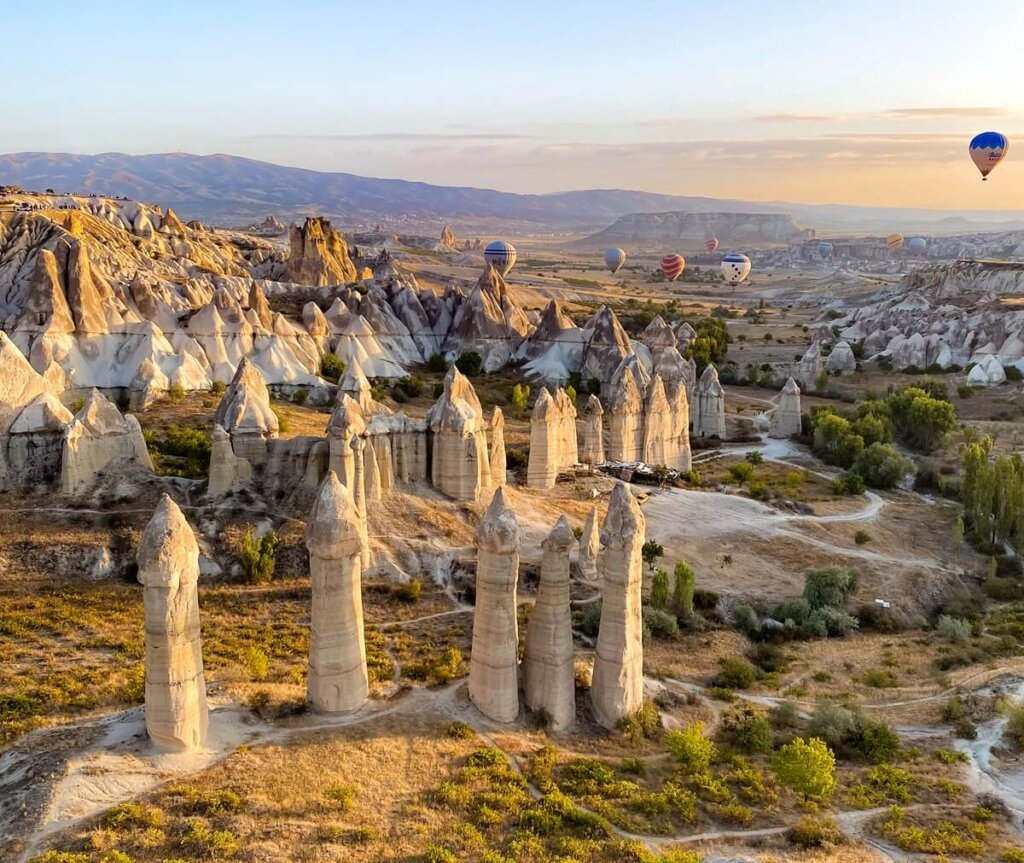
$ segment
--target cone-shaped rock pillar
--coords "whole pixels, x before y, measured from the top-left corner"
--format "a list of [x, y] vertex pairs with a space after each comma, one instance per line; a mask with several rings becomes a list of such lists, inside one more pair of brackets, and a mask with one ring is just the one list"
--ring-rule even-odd
[[571, 527], [563, 514], [542, 544], [543, 554], [538, 596], [529, 620], [524, 659], [525, 700], [528, 709], [546, 713], [552, 731], [564, 731], [575, 722], [575, 695], [573, 641], [570, 599], [569, 554], [576, 540]]
[[586, 519], [580, 539], [580, 545], [578, 557], [579, 568], [581, 576], [590, 581], [596, 581], [598, 577], [598, 557], [600, 549], [600, 530], [598, 508], [594, 505]]
[[368, 697], [369, 683], [364, 637], [361, 580], [364, 543], [359, 524], [360, 518], [352, 497], [332, 470], [321, 486], [306, 529], [306, 544], [309, 551], [312, 592], [311, 627], [308, 678], [308, 698], [316, 710], [327, 712], [346, 712], [358, 709]]
[[203, 666], [197, 585], [199, 574], [199, 548], [192, 530], [174, 501], [165, 493], [142, 535], [137, 555], [139, 582], [144, 586], [143, 597], [145, 620], [145, 722], [148, 735], [156, 746], [164, 751], [179, 752], [201, 748], [205, 742], [209, 722]]
[[785, 438], [800, 434], [802, 430], [801, 405], [801, 391], [794, 379], [790, 376], [780, 393], [779, 402], [771, 421], [769, 436], [774, 437]]
[[481, 522], [477, 534], [478, 555], [469, 688], [470, 699], [483, 714], [497, 722], [512, 722], [517, 718], [519, 710], [518, 685], [518, 650], [517, 587], [519, 563], [518, 547], [520, 532], [517, 520], [506, 500], [503, 488], [499, 486]]
[[580, 461], [585, 464], [595, 465], [605, 462], [605, 454], [603, 436], [603, 408], [597, 396], [591, 394], [584, 407], [582, 417], [582, 445], [580, 449]]
[[527, 473], [527, 485], [532, 488], [549, 490], [555, 487], [560, 467], [560, 458], [559, 451], [562, 440], [562, 429], [560, 412], [555, 400], [546, 388], [542, 388], [534, 406], [531, 417], [531, 427], [530, 448]]
[[612, 729], [624, 718], [641, 708], [643, 695], [643, 659], [641, 606], [642, 566], [641, 552], [645, 533], [645, 520], [639, 506], [626, 485], [620, 482], [614, 488], [601, 532], [602, 552], [600, 558], [602, 585], [602, 610], [596, 647], [591, 697], [596, 719], [605, 728]]
[[504, 436], [504, 418], [502, 409], [495, 406], [490, 422], [490, 434], [489, 455], [492, 483], [496, 487], [505, 485], [507, 480], [507, 463]]

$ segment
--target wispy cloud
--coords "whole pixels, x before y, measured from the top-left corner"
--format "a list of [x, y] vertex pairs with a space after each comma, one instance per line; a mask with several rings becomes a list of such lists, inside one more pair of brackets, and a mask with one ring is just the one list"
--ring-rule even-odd
[[373, 133], [330, 134], [262, 134], [246, 136], [246, 140], [260, 140], [271, 141], [276, 140], [322, 142], [371, 141], [419, 142], [442, 141], [482, 141], [527, 140], [536, 139], [535, 135], [498, 132], [446, 133], [424, 132], [377, 132]]
[[755, 116], [754, 119], [757, 122], [772, 123], [793, 123], [826, 122], [839, 120], [842, 118], [837, 115], [806, 113], [793, 113], [783, 112], [781, 113], [772, 113]]
[[962, 106], [960, 107], [925, 107], [895, 108], [882, 111], [880, 116], [889, 118], [902, 119], [956, 118], [985, 117], [993, 117], [1004, 116], [1009, 113], [1005, 108], [995, 107], [976, 107]]

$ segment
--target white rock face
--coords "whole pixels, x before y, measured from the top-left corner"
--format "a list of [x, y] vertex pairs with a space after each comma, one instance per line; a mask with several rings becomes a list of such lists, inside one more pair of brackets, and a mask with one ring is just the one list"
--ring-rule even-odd
[[503, 412], [500, 407], [494, 407], [490, 423], [490, 442], [489, 457], [493, 487], [505, 485], [507, 478], [507, 463], [504, 439], [504, 419]]
[[641, 608], [642, 572], [641, 550], [645, 533], [645, 520], [640, 508], [625, 484], [618, 482], [612, 492], [608, 511], [601, 532], [602, 549], [600, 560], [602, 587], [602, 612], [596, 646], [591, 699], [597, 721], [605, 728], [612, 729], [624, 718], [634, 713], [643, 705], [643, 657]]
[[603, 425], [603, 408], [597, 396], [590, 394], [582, 413], [582, 443], [579, 454], [581, 463], [591, 465], [602, 464], [605, 460]]
[[982, 357], [966, 376], [968, 384], [976, 386], [995, 386], [1006, 382], [1007, 377], [1002, 364], [997, 356], [990, 354]]
[[587, 516], [579, 542], [578, 564], [581, 576], [588, 581], [595, 581], [599, 578], [598, 563], [598, 558], [600, 550], [600, 530], [598, 509], [595, 505]]
[[519, 714], [517, 593], [520, 531], [515, 515], [508, 505], [503, 489], [498, 487], [477, 532], [478, 557], [476, 579], [476, 601], [474, 613], [469, 692], [472, 702], [486, 717], [499, 722], [513, 722]]
[[610, 435], [608, 457], [609, 461], [624, 462], [635, 462], [641, 460], [643, 443], [643, 402], [632, 368], [622, 367], [609, 397], [609, 417]]
[[667, 466], [680, 471], [690, 471], [692, 464], [692, 457], [690, 441], [690, 416], [688, 386], [687, 381], [683, 378], [665, 386], [671, 419], [671, 443], [668, 456], [674, 460], [669, 462]]
[[141, 411], [146, 409], [167, 393], [171, 385], [168, 377], [155, 363], [151, 358], [147, 357], [142, 361], [136, 374], [129, 385], [129, 409], [133, 411]]
[[145, 718], [147, 733], [157, 748], [171, 752], [183, 752], [202, 748], [206, 739], [209, 721], [204, 677], [197, 586], [199, 574], [199, 548], [191, 529], [178, 507], [169, 496], [164, 495], [142, 535], [137, 555], [139, 582], [144, 586], [145, 636], [146, 647]]
[[133, 416], [121, 414], [117, 407], [97, 390], [93, 390], [82, 408], [65, 429], [59, 485], [62, 494], [78, 494], [87, 488], [101, 475], [133, 465], [152, 471], [152, 465], [139, 423]]
[[225, 429], [231, 437], [235, 454], [257, 465], [266, 463], [268, 442], [277, 438], [279, 431], [279, 422], [271, 407], [269, 393], [265, 380], [257, 367], [247, 359], [243, 358], [216, 411], [214, 421]]
[[857, 368], [857, 362], [851, 346], [848, 342], [841, 340], [834, 345], [826, 361], [825, 367], [829, 373], [846, 374], [855, 372]]
[[815, 392], [816, 381], [824, 369], [824, 365], [819, 342], [813, 342], [793, 369], [793, 377], [801, 383], [805, 391]]
[[657, 374], [649, 388], [644, 408], [643, 460], [647, 465], [674, 467], [679, 457], [678, 449], [679, 441], [662, 380]]
[[708, 364], [697, 385], [696, 398], [696, 411], [694, 417], [694, 434], [698, 437], [709, 437], [716, 436], [723, 439], [726, 437], [725, 408], [725, 392], [719, 380], [717, 370], [713, 364]]
[[801, 434], [802, 429], [801, 408], [800, 398], [801, 394], [800, 388], [791, 376], [787, 381], [780, 393], [778, 405], [772, 417], [769, 433], [771, 437], [786, 438]]
[[252, 478], [252, 467], [246, 459], [235, 456], [230, 437], [221, 425], [215, 425], [212, 433], [211, 454], [207, 494], [211, 497], [218, 497], [229, 492], [235, 492], [246, 486]]
[[435, 488], [456, 500], [476, 500], [491, 484], [491, 472], [482, 407], [469, 380], [453, 364], [446, 375], [443, 393], [428, 412], [426, 420], [433, 436], [432, 481]]
[[547, 388], [542, 388], [536, 400], [531, 416], [531, 426], [530, 447], [527, 477], [527, 485], [533, 488], [547, 490], [554, 489], [562, 460], [560, 451], [561, 435], [561, 417], [559, 409]]
[[542, 545], [543, 555], [538, 596], [529, 620], [524, 659], [524, 690], [526, 706], [533, 711], [547, 714], [552, 732], [567, 730], [575, 721], [575, 695], [573, 641], [570, 599], [569, 557], [575, 538], [567, 519], [562, 515]]
[[321, 487], [306, 528], [306, 544], [309, 551], [312, 594], [308, 687], [308, 697], [315, 710], [326, 712], [348, 712], [358, 709], [369, 696], [369, 681], [364, 638], [361, 580], [364, 539], [360, 530], [359, 515], [351, 495], [332, 470]]

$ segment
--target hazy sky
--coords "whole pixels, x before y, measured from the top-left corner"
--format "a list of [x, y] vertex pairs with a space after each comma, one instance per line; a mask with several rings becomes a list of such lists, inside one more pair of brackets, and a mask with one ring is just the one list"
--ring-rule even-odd
[[[5, 78], [0, 106], [0, 151], [224, 152], [317, 169], [534, 192], [593, 187], [619, 187], [724, 197], [966, 208], [1024, 208], [1024, 1], [988, 0], [985, 4], [944, 0], [784, 0], [705, 0], [471, 3], [423, 0], [379, 3], [182, 0], [169, 4], [52, 1], [4, 3], [0, 16]], [[966, 155], [972, 134], [991, 127], [1021, 141], [984, 185]]]

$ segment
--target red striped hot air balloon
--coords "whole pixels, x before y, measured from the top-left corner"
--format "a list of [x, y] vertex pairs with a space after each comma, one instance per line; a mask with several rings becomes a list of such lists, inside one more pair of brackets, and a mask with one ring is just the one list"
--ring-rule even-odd
[[681, 276], [685, 267], [685, 259], [680, 254], [669, 254], [662, 257], [661, 262], [661, 269], [665, 277], [672, 283]]
[[708, 252], [713, 252], [717, 249], [719, 245], [719, 241], [717, 237], [709, 237], [705, 243], [705, 247]]

